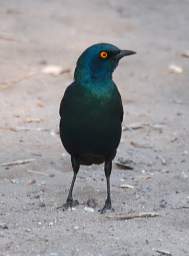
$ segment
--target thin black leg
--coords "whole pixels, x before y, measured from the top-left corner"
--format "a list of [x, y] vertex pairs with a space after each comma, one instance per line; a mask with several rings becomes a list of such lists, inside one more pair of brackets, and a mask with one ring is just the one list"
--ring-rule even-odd
[[112, 167], [112, 161], [105, 161], [105, 164], [104, 169], [106, 178], [107, 186], [107, 199], [106, 199], [104, 207], [99, 211], [102, 213], [104, 213], [108, 210], [112, 210], [113, 211], [112, 205], [111, 204], [111, 200], [110, 185], [110, 178]]
[[69, 191], [67, 199], [65, 204], [61, 207], [58, 208], [63, 208], [63, 210], [65, 210], [69, 208], [71, 208], [78, 205], [79, 204], [78, 200], [73, 200], [72, 194], [75, 182], [77, 175], [78, 172], [80, 167], [79, 160], [76, 158], [72, 156], [71, 155], [71, 160], [73, 171], [74, 172], [73, 177]]

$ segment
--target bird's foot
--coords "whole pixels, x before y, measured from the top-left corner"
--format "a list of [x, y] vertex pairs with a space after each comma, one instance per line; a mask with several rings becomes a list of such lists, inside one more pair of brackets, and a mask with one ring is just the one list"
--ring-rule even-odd
[[115, 211], [113, 207], [112, 209], [111, 201], [110, 200], [106, 200], [105, 203], [104, 207], [98, 211], [102, 214], [103, 214], [107, 212], [107, 211], [114, 212]]
[[78, 200], [68, 199], [67, 199], [66, 203], [56, 209], [62, 209], [64, 211], [68, 209], [71, 209], [76, 206], [80, 204], [79, 203]]

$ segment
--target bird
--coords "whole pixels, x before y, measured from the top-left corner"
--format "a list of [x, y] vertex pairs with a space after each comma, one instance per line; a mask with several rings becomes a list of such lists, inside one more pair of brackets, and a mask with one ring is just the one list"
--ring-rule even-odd
[[121, 96], [116, 85], [112, 79], [112, 75], [119, 62], [122, 58], [136, 53], [135, 51], [127, 50], [122, 50], [110, 43], [96, 43], [85, 50], [80, 56], [77, 61], [73, 81], [66, 89], [60, 104], [59, 115], [60, 113], [60, 123], [59, 127], [61, 140], [64, 147], [71, 157], [71, 162], [73, 170], [73, 176], [66, 202], [62, 205], [63, 210], [74, 207], [79, 204], [78, 200], [73, 200], [72, 194], [77, 175], [81, 165], [104, 164], [104, 170], [106, 179], [107, 193], [107, 197], [104, 205], [100, 212], [103, 213], [107, 212], [108, 210], [113, 211], [111, 200], [110, 185], [110, 178], [112, 167], [112, 161], [116, 155], [122, 132], [123, 108]]

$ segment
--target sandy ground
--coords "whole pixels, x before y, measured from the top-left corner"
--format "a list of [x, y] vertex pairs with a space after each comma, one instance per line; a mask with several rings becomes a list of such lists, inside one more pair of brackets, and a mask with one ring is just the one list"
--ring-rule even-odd
[[[23, 256], [38, 255], [59, 256], [152, 256], [160, 255], [189, 256], [189, 251], [189, 114], [189, 58], [183, 55], [189, 48], [189, 35], [188, 31], [189, 17], [189, 1], [167, 0], [154, 1], [150, 0], [90, 1], [41, 0], [37, 1], [25, 0], [0, 0], [0, 164], [0, 256]], [[59, 121], [59, 103], [66, 87], [71, 81], [77, 57], [85, 48], [94, 43], [103, 41], [112, 43], [126, 49], [135, 50], [138, 54], [122, 61], [114, 75], [114, 79], [118, 85], [124, 102], [124, 132], [114, 164], [111, 178], [112, 188], [112, 201], [116, 214], [123, 213], [157, 212], [160, 217], [123, 220], [110, 219], [99, 214], [98, 209], [103, 205], [106, 194], [103, 166], [81, 167], [73, 195], [80, 201], [80, 206], [72, 211], [63, 212], [56, 209], [65, 201], [72, 176], [69, 156], [63, 148], [57, 133]], [[59, 65], [70, 72], [57, 76], [46, 75], [41, 72], [45, 65]], [[121, 158], [129, 162], [134, 170], [126, 170], [117, 166], [116, 161]], [[3, 167], [3, 163], [28, 159], [34, 160], [26, 164]], [[88, 199], [94, 199], [97, 205], [94, 211], [85, 207]], [[172, 63], [182, 68], [182, 73], [170, 72], [169, 67]], [[129, 188], [122, 187], [130, 184]]]

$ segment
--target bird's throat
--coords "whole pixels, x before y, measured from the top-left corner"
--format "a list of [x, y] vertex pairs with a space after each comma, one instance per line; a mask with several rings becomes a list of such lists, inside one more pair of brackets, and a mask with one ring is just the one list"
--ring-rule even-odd
[[109, 81], [112, 81], [112, 72], [108, 72], [103, 70], [94, 70], [96, 71], [89, 69], [91, 68], [86, 68], [86, 66], [84, 67], [76, 67], [75, 71], [74, 76], [75, 81], [80, 84], [92, 84], [97, 85], [97, 84]]

